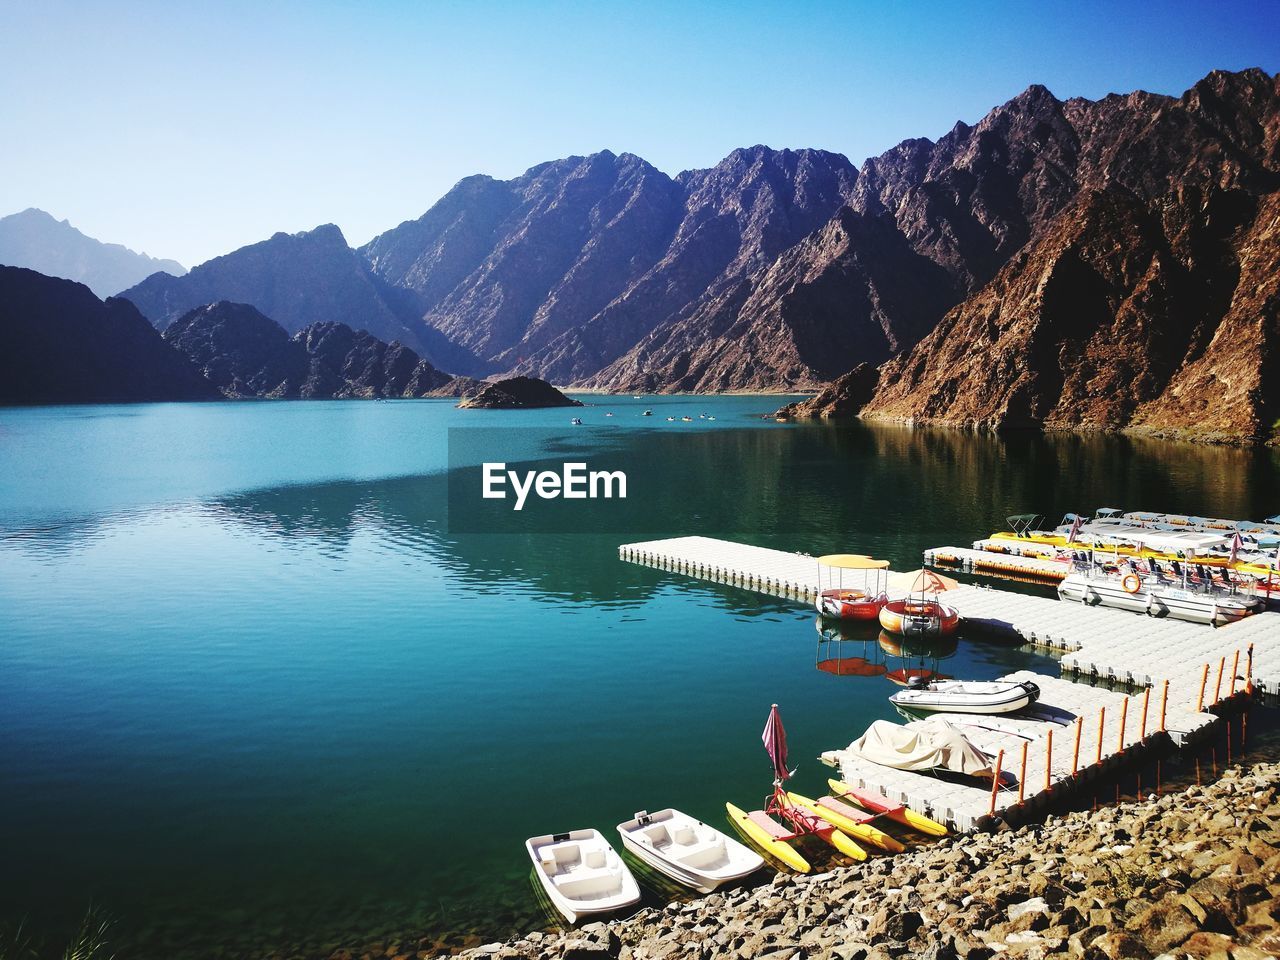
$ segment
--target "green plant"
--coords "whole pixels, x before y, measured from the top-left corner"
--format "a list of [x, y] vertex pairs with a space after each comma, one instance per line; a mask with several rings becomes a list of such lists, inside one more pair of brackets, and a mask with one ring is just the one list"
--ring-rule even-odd
[[90, 906], [75, 937], [63, 953], [63, 960], [113, 960], [114, 956], [107, 939], [113, 921], [99, 909]]

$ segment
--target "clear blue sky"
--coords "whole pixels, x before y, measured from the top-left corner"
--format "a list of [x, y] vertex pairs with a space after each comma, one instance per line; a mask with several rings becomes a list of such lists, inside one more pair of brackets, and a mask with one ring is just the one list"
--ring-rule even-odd
[[817, 146], [841, 152], [857, 163], [910, 136], [941, 136], [959, 119], [971, 122], [1036, 81], [1062, 97], [1144, 89], [1177, 95], [1212, 68], [1280, 70], [1280, 0], [1246, 2], [772, 3], [447, 2], [95, 2], [0, 0], [0, 215], [37, 205], [94, 236], [193, 264], [266, 236], [335, 221], [353, 245], [424, 211], [461, 177], [480, 171], [505, 179], [540, 161], [607, 148], [637, 153], [669, 173], [713, 164], [738, 145]]

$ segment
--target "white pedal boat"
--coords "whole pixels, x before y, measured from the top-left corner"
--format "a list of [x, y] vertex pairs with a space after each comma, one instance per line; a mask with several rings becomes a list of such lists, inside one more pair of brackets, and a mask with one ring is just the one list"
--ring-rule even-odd
[[542, 885], [555, 908], [571, 923], [583, 916], [617, 911], [636, 904], [642, 898], [636, 880], [616, 852], [597, 829], [584, 829], [561, 834], [537, 836], [526, 841], [526, 847]]
[[669, 808], [651, 814], [641, 810], [633, 819], [617, 825], [624, 847], [640, 859], [677, 882], [703, 893], [710, 893], [722, 885], [749, 875], [764, 866], [764, 859], [742, 844], [719, 831], [679, 811]]
[[943, 680], [930, 682], [914, 682], [907, 688], [888, 698], [897, 707], [912, 713], [939, 712], [978, 714], [999, 714], [1013, 712], [1026, 707], [1038, 700], [1040, 689], [1032, 682]]

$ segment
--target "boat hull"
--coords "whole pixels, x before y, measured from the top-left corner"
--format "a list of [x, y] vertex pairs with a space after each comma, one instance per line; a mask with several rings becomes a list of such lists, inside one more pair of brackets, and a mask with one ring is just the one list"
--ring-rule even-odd
[[863, 591], [851, 590], [828, 590], [822, 592], [815, 601], [816, 610], [825, 617], [843, 620], [866, 621], [875, 621], [887, 600], [883, 594], [873, 597]]
[[959, 626], [960, 619], [958, 610], [936, 601], [893, 600], [886, 603], [877, 615], [880, 625], [888, 632], [910, 637], [942, 637], [952, 635]]
[[553, 906], [571, 925], [583, 917], [617, 912], [633, 906], [640, 901], [641, 895], [635, 878], [601, 834], [595, 830], [579, 830], [568, 833], [535, 837], [526, 841], [526, 849], [534, 865], [534, 871]]
[[790, 846], [788, 842], [776, 839], [752, 820], [746, 812], [731, 803], [725, 803], [729, 820], [753, 843], [771, 857], [798, 872], [809, 873], [811, 868], [806, 859]]
[[941, 712], [980, 715], [1006, 714], [1015, 712], [1028, 706], [1038, 698], [1039, 690], [1033, 685], [1016, 682], [983, 684], [984, 689], [972, 689], [978, 685], [953, 682], [943, 682], [935, 685], [901, 691], [888, 698], [894, 706], [914, 714], [924, 714]]
[[[722, 886], [754, 873], [764, 865], [763, 859], [751, 850], [719, 831], [713, 831], [717, 840], [725, 845], [725, 868], [713, 871], [701, 870], [675, 857], [664, 855], [663, 851], [642, 841], [633, 834], [631, 827], [640, 828], [640, 822], [633, 820], [619, 825], [618, 829], [625, 849], [642, 861], [676, 882], [702, 893], [710, 893]], [[686, 820], [711, 831], [705, 824], [678, 814], [684, 820], [653, 820], [653, 824], [682, 825]]]
[[1215, 599], [1211, 596], [1177, 589], [1161, 588], [1151, 589], [1145, 580], [1135, 592], [1125, 590], [1120, 581], [1116, 581], [1072, 575], [1059, 584], [1059, 598], [1094, 605], [1101, 605], [1203, 624], [1222, 625], [1238, 621], [1252, 614], [1256, 605], [1226, 598]]
[[947, 827], [905, 806], [892, 804], [888, 799], [866, 791], [860, 790], [840, 780], [829, 779], [828, 784], [833, 794], [850, 801], [872, 812], [886, 817], [927, 835], [940, 837], [948, 834]]
[[901, 852], [905, 850], [904, 845], [888, 834], [869, 824], [856, 819], [819, 801], [793, 793], [787, 793], [789, 800], [803, 809], [820, 817], [857, 842], [866, 843], [888, 852]]

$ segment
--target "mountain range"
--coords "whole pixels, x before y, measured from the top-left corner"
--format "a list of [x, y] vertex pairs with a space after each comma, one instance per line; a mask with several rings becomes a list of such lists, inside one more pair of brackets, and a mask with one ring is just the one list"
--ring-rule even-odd
[[128, 300], [113, 297], [101, 302], [85, 285], [21, 268], [0, 266], [0, 404], [97, 403], [206, 400], [230, 398], [315, 399], [464, 396], [478, 391], [485, 385], [442, 373], [403, 344], [383, 342], [367, 332], [333, 321], [315, 323], [292, 335], [252, 306], [222, 301], [192, 309], [159, 333]]
[[117, 244], [105, 243], [86, 236], [65, 220], [60, 221], [42, 210], [31, 208], [24, 211], [0, 218], [0, 264], [28, 268], [46, 275], [84, 282], [100, 299], [114, 295], [159, 271], [179, 277], [186, 272], [182, 265], [172, 260], [156, 259]]
[[435, 368], [472, 376], [527, 375], [601, 391], [821, 390], [836, 381], [837, 404], [816, 400], [797, 412], [970, 426], [1129, 429], [1214, 440], [1274, 439], [1280, 410], [1280, 271], [1280, 88], [1275, 77], [1255, 69], [1211, 73], [1179, 98], [1143, 93], [1063, 101], [1036, 84], [972, 125], [960, 123], [938, 140], [910, 139], [856, 167], [841, 155], [819, 150], [738, 149], [713, 167], [669, 176], [635, 155], [605, 152], [544, 163], [509, 181], [467, 177], [422, 215], [353, 250], [336, 226], [272, 238], [204, 263], [185, 276], [156, 273], [122, 294], [161, 330], [195, 309], [224, 300], [251, 305], [295, 336], [316, 323], [336, 322], [403, 345]]

